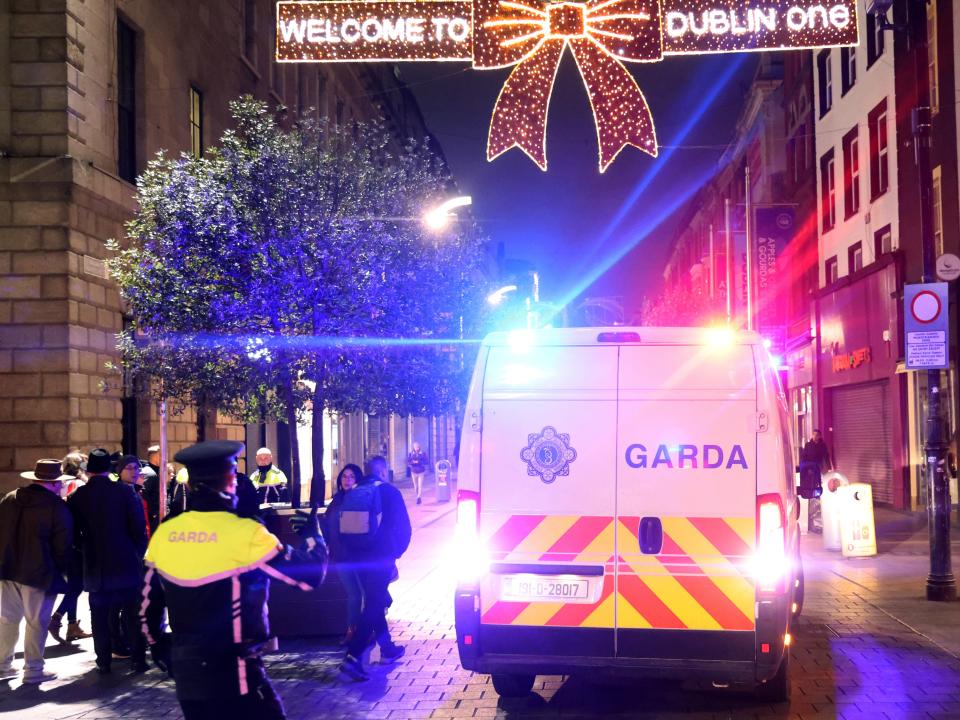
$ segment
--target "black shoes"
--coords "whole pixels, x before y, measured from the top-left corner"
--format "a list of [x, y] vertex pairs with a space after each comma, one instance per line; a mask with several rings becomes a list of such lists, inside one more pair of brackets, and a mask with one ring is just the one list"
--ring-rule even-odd
[[381, 655], [380, 662], [383, 664], [391, 664], [402, 658], [405, 654], [405, 647], [394, 644], [392, 644], [385, 648], [381, 648]]
[[361, 660], [353, 656], [348, 654], [341, 664], [339, 669], [342, 674], [356, 681], [364, 681], [369, 679], [369, 675], [364, 668]]

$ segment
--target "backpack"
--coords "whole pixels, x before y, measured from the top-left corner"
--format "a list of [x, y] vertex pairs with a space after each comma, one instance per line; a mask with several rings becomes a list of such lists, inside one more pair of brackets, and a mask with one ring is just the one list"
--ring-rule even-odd
[[382, 521], [382, 506], [379, 488], [381, 482], [377, 481], [357, 486], [345, 493], [339, 510], [338, 525], [340, 538], [345, 547], [352, 549], [368, 549], [372, 547]]

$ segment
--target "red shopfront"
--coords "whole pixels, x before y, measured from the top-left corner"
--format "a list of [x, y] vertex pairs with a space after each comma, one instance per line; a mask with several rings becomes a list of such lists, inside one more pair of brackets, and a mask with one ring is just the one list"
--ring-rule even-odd
[[909, 479], [905, 424], [906, 376], [896, 370], [901, 353], [899, 275], [894, 256], [867, 268], [820, 295], [817, 301], [818, 338], [816, 370], [821, 423], [836, 468], [852, 481], [871, 484], [875, 502], [901, 509], [909, 507]]

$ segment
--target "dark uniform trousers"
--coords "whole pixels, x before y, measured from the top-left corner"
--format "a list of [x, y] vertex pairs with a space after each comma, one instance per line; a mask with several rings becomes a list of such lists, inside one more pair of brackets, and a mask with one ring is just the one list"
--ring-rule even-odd
[[185, 720], [210, 720], [214, 718], [229, 718], [229, 720], [284, 720], [285, 715], [282, 703], [269, 681], [264, 668], [262, 658], [253, 658], [246, 661], [248, 679], [251, 683], [251, 690], [245, 696], [203, 700], [179, 700]]

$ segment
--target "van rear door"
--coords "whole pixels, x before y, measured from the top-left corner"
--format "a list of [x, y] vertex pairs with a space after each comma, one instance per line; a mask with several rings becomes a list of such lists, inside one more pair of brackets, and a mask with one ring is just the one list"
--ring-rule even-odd
[[484, 653], [548, 656], [612, 657], [614, 652], [614, 519], [615, 511], [617, 346], [508, 346], [490, 346], [484, 381], [480, 497], [480, 530], [493, 565], [481, 585], [481, 644]]
[[624, 346], [620, 347], [617, 489], [617, 656], [624, 658], [662, 659], [692, 666], [754, 660], [754, 586], [749, 565], [753, 549], [756, 505], [756, 376], [751, 345], [730, 345], [720, 347], [696, 345], [650, 346]]

